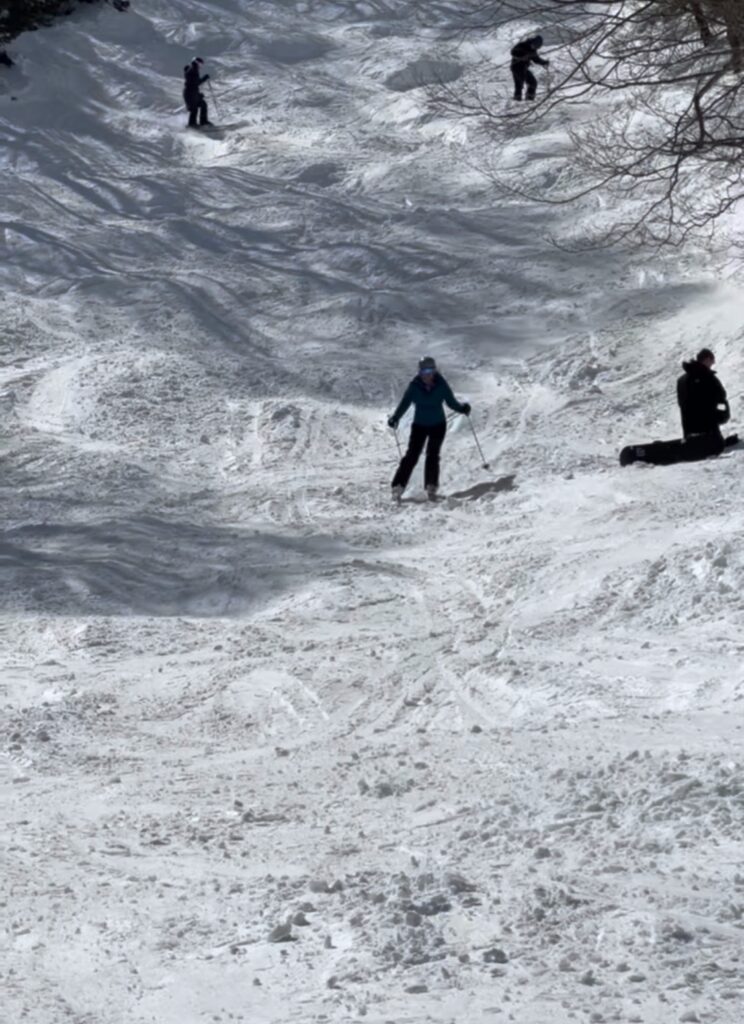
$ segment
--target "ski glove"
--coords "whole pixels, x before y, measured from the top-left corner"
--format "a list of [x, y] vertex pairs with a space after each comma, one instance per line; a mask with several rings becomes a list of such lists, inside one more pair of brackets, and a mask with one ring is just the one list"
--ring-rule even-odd
[[398, 425], [398, 420], [395, 416], [391, 416], [387, 422], [389, 427], [393, 429], [397, 429]]
[[467, 416], [469, 416], [471, 411], [471, 407], [469, 403], [466, 402], [462, 404], [462, 413]]

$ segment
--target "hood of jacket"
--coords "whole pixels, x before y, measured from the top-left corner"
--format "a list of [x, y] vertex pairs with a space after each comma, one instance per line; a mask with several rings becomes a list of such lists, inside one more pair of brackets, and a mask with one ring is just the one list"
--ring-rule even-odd
[[714, 376], [716, 375], [716, 371], [704, 365], [696, 360], [682, 361], [682, 367], [685, 373], [692, 376], [699, 376], [709, 374]]

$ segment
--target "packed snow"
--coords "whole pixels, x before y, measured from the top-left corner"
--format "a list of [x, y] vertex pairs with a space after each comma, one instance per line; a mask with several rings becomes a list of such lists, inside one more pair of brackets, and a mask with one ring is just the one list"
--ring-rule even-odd
[[[565, 1022], [741, 1022], [744, 991], [744, 748], [744, 537], [742, 452], [669, 468], [618, 467], [620, 446], [680, 434], [673, 389], [681, 360], [711, 346], [736, 419], [744, 405], [744, 300], [734, 261], [691, 248], [661, 255], [626, 249], [570, 251], [553, 243], [581, 224], [589, 238], [602, 204], [554, 208], [499, 199], [486, 172], [495, 139], [475, 124], [431, 110], [425, 83], [478, 76], [495, 103], [509, 94], [507, 49], [531, 23], [446, 40], [414, 17], [413, 4], [216, 0], [137, 0], [127, 14], [94, 6], [13, 43], [14, 68], [0, 70], [3, 327], [0, 391], [2, 826], [0, 985], [7, 1024], [198, 1024]], [[466, 418], [453, 416], [443, 451], [442, 501], [426, 503], [419, 468], [400, 508], [389, 502], [397, 446], [386, 422], [423, 354], [435, 356], [459, 399], [470, 402], [485, 469]], [[568, 158], [560, 115], [538, 132], [511, 133], [508, 155], [535, 185]], [[210, 115], [225, 130], [190, 134], [180, 96], [183, 65], [198, 52], [211, 76]]]

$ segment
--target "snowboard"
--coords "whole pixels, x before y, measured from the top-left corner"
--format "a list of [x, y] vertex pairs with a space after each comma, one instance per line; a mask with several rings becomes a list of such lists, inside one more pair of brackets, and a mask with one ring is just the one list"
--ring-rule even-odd
[[684, 462], [696, 461], [720, 455], [728, 443], [719, 434], [695, 434], [683, 439], [677, 439], [666, 441], [656, 441], [645, 444], [627, 446], [622, 449], [619, 457], [620, 465], [625, 466], [638, 462], [656, 465], [668, 465]]

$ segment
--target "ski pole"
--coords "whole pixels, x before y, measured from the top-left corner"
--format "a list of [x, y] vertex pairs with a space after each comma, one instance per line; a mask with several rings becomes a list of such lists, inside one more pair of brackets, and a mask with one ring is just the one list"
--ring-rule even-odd
[[486, 461], [473, 424], [469, 415], [467, 420], [469, 421], [476, 445], [480, 455], [482, 461], [482, 465], [484, 469], [489, 470], [490, 466]]
[[394, 428], [394, 433], [395, 441], [397, 448], [398, 452], [398, 456], [402, 459], [402, 451], [398, 435], [398, 431], [397, 428]]
[[214, 107], [215, 114], [219, 117], [218, 107], [216, 102], [216, 98], [214, 92], [211, 81], [211, 79], [208, 79], [207, 82], [210, 90], [210, 94]]

